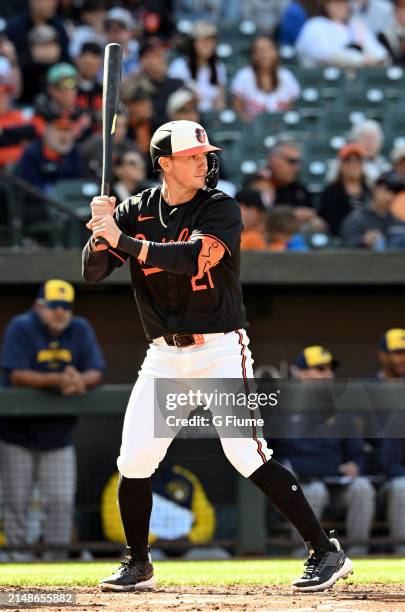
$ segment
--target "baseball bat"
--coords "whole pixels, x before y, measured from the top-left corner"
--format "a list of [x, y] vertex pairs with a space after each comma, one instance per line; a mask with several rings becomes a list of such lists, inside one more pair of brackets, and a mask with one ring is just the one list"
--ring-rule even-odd
[[[102, 112], [102, 139], [103, 145], [102, 170], [101, 195], [110, 195], [110, 189], [113, 140], [115, 132], [119, 102], [122, 64], [122, 48], [120, 44], [112, 43], [105, 46], [103, 81]], [[104, 238], [100, 237], [93, 242], [96, 246], [102, 244], [109, 244]]]

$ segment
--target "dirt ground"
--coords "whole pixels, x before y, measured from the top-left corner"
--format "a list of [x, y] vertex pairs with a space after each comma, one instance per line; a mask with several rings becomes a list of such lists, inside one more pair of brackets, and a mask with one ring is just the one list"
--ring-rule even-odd
[[[77, 598], [75, 607], [32, 607], [28, 609], [45, 612], [49, 610], [61, 612], [65, 610], [71, 612], [104, 612], [108, 610], [120, 612], [128, 611], [165, 612], [176, 609], [185, 612], [207, 612], [213, 610], [233, 612], [271, 612], [275, 611], [294, 612], [367, 612], [375, 611], [388, 612], [405, 612], [405, 585], [390, 585], [386, 586], [378, 584], [362, 585], [343, 584], [335, 586], [333, 590], [317, 594], [294, 594], [288, 586], [256, 586], [192, 587], [161, 587], [152, 592], [117, 594], [100, 593], [97, 588], [74, 588]], [[0, 594], [9, 593], [12, 589], [1, 588]], [[15, 611], [24, 609], [13, 606], [6, 609]], [[52, 589], [44, 589], [40, 592], [47, 592]]]

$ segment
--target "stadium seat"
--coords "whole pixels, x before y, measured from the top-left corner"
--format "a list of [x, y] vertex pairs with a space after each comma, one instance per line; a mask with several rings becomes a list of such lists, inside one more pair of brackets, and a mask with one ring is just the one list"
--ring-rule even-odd
[[92, 198], [99, 193], [100, 189], [98, 184], [92, 181], [81, 179], [67, 179], [69, 180], [58, 181], [54, 186], [52, 192], [52, 196], [73, 211], [74, 211], [84, 218], [89, 216], [89, 204]]

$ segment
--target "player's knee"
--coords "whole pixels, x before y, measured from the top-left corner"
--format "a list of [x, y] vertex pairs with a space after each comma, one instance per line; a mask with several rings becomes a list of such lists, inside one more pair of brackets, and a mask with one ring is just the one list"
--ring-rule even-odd
[[147, 452], [140, 452], [128, 454], [122, 454], [118, 457], [117, 464], [119, 472], [126, 478], [149, 478], [155, 471], [159, 464], [159, 459], [154, 454]]
[[367, 478], [363, 477], [357, 477], [350, 486], [351, 490], [350, 491], [351, 496], [355, 496], [359, 497], [363, 499], [368, 499], [372, 500], [376, 497], [375, 489]]
[[404, 495], [405, 497], [405, 477], [398, 477], [393, 479], [392, 480], [389, 486], [390, 490], [393, 494], [400, 495]]

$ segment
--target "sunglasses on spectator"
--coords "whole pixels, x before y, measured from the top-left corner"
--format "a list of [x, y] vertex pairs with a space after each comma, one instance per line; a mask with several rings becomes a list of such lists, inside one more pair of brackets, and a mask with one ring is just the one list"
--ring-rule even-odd
[[59, 91], [64, 91], [76, 89], [77, 85], [77, 82], [73, 79], [68, 79], [70, 78], [62, 80], [54, 85], [56, 89], [61, 90]]
[[132, 166], [136, 166], [140, 165], [140, 162], [138, 160], [132, 159], [127, 159], [123, 161], [124, 164]]
[[291, 165], [298, 165], [302, 162], [301, 158], [298, 158], [280, 155], [281, 159], [283, 159], [283, 160]]
[[329, 365], [323, 365], [313, 366], [314, 369], [320, 371], [318, 372], [323, 372], [331, 370], [333, 370], [333, 369], [332, 365], [328, 364]]
[[66, 311], [69, 311], [73, 309], [73, 307], [72, 303], [61, 301], [49, 301], [51, 302], [46, 302], [45, 304], [48, 308], [52, 310], [56, 310], [57, 308], [61, 308]]

